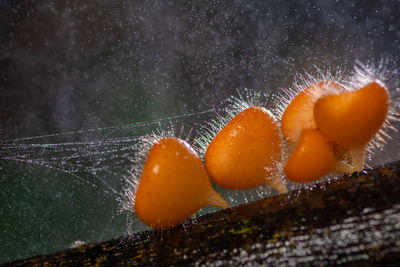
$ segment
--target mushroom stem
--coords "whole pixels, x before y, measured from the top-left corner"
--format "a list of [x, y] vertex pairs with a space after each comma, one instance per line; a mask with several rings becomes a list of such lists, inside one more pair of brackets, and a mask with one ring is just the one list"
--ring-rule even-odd
[[350, 150], [351, 155], [352, 163], [354, 170], [355, 171], [359, 172], [363, 169], [365, 161], [365, 152], [366, 148], [365, 145], [363, 146], [352, 148]]
[[214, 191], [213, 190], [209, 196], [208, 195], [207, 201], [207, 205], [212, 206], [218, 207], [222, 209], [226, 209], [230, 207], [230, 206], [227, 201], [223, 198], [222, 199], [221, 195]]
[[276, 173], [271, 176], [267, 178], [267, 182], [266, 184], [276, 190], [279, 194], [283, 194], [288, 192], [286, 185], [283, 180], [282, 176], [278, 173]]
[[351, 174], [357, 171], [354, 167], [354, 166], [346, 164], [346, 163], [342, 161], [338, 161], [336, 164], [334, 172], [349, 174]]

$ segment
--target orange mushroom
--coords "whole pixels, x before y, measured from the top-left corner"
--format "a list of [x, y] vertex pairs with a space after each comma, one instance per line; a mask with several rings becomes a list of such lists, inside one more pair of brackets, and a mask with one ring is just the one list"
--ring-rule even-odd
[[280, 166], [282, 159], [282, 140], [278, 125], [265, 109], [253, 106], [244, 110], [234, 117], [215, 137], [211, 142], [208, 147], [205, 154], [205, 165], [210, 178], [219, 186], [230, 189], [247, 189], [256, 187], [260, 185], [266, 184], [272, 187], [279, 192], [283, 193], [287, 192], [287, 188], [280, 174]]
[[349, 172], [349, 166], [337, 159], [333, 150], [332, 145], [318, 130], [312, 129], [306, 129], [302, 131], [297, 147], [291, 155], [285, 165], [284, 172], [287, 178], [292, 181], [300, 183], [305, 183], [314, 181], [332, 172]]
[[351, 154], [352, 162], [355, 171], [362, 170], [364, 163], [366, 145], [372, 139], [382, 126], [386, 118], [389, 106], [389, 95], [385, 86], [376, 80], [355, 91], [342, 93], [337, 95], [330, 95], [320, 98], [316, 103], [314, 109], [314, 117], [319, 131], [325, 136], [337, 144], [349, 150]]
[[213, 189], [206, 171], [198, 155], [188, 143], [178, 138], [169, 137], [161, 140], [154, 144], [150, 151], [142, 173], [136, 193], [135, 202], [135, 211], [138, 217], [146, 224], [154, 228], [167, 228], [177, 225], [181, 223], [201, 208], [208, 205], [219, 207], [226, 210], [230, 205]]
[[296, 144], [300, 137], [301, 133], [303, 129], [316, 129], [316, 123], [314, 117], [314, 106], [319, 97], [327, 91], [344, 91], [344, 87], [340, 84], [336, 82], [332, 81], [324, 80], [311, 85], [306, 88], [297, 95], [289, 104], [286, 108], [282, 116], [281, 123], [281, 127], [283, 135], [288, 143], [292, 145]]

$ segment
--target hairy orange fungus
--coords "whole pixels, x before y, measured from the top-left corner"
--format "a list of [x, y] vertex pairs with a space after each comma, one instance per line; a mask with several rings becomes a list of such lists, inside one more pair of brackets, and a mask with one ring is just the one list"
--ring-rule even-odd
[[284, 172], [287, 178], [295, 182], [304, 183], [314, 181], [332, 172], [347, 172], [349, 167], [347, 165], [336, 159], [332, 146], [318, 130], [312, 129], [306, 129], [302, 131], [297, 147], [289, 158], [284, 168]]
[[190, 145], [181, 139], [170, 137], [161, 140], [155, 144], [150, 151], [140, 179], [136, 193], [135, 204], [135, 211], [138, 217], [146, 224], [155, 228], [166, 228], [180, 224], [190, 216], [203, 207], [208, 205], [219, 207], [224, 209], [229, 207], [229, 204], [213, 189], [206, 171], [199, 157]]
[[375, 81], [355, 91], [343, 93], [338, 95], [331, 95], [323, 97], [316, 102], [314, 109], [314, 113], [317, 126], [322, 134], [337, 144], [349, 150], [355, 171], [360, 171], [364, 164], [365, 152], [366, 146], [379, 130], [385, 121], [389, 106], [389, 96], [387, 91], [383, 85]]
[[211, 179], [220, 186], [230, 189], [244, 189], [253, 188], [265, 184], [269, 185], [281, 193], [287, 192], [286, 186], [279, 172], [279, 168], [282, 158], [282, 140], [278, 125], [272, 117], [261, 107], [251, 107], [241, 112], [230, 121], [215, 137], [209, 145], [206, 151], [205, 158], [205, 165]]
[[316, 123], [320, 131], [331, 140], [338, 144], [348, 148], [356, 146], [365, 146], [374, 136], [378, 132], [385, 120], [389, 105], [389, 96], [387, 90], [377, 82], [373, 82], [356, 91], [344, 93], [337, 95], [331, 95], [323, 97], [316, 102], [314, 110]]
[[324, 91], [332, 89], [336, 91], [340, 90], [344, 90], [342, 85], [338, 83], [333, 81], [329, 81], [325, 80], [311, 85], [306, 88], [297, 95], [290, 103], [285, 110], [282, 116], [281, 123], [282, 133], [286, 140], [290, 144], [294, 144], [298, 141], [300, 136], [303, 129], [316, 129], [316, 124], [313, 113], [314, 111], [314, 106], [320, 95], [324, 93]]

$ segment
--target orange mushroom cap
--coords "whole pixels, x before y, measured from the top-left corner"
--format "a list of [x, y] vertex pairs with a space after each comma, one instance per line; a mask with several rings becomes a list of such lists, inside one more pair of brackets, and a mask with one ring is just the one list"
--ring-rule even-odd
[[381, 83], [375, 81], [355, 91], [342, 93], [337, 95], [330, 95], [323, 97], [316, 102], [314, 109], [315, 120], [318, 128], [322, 134], [334, 142], [347, 148], [361, 147], [366, 145], [380, 129], [385, 121], [389, 106], [389, 96], [387, 90]]
[[334, 154], [332, 147], [318, 130], [310, 129], [306, 129], [302, 131], [298, 145], [295, 150], [289, 158], [284, 168], [284, 173], [289, 180], [300, 183], [312, 182], [322, 177], [331, 172], [335, 171], [337, 163], [337, 160]]
[[177, 225], [181, 223], [201, 208], [208, 205], [215, 206], [225, 209], [230, 206], [213, 188], [210, 182], [206, 171], [199, 157], [190, 145], [181, 139], [170, 137], [161, 140], [155, 144], [150, 151], [140, 179], [135, 198], [135, 211], [138, 217], [146, 224], [155, 228], [165, 228]]
[[299, 93], [289, 104], [285, 110], [282, 116], [281, 122], [281, 126], [283, 135], [288, 143], [294, 145], [299, 139], [303, 129], [316, 129], [316, 123], [314, 117], [314, 105], [318, 99], [319, 95], [323, 94], [323, 91], [329, 89], [340, 90], [344, 90], [343, 86], [337, 82], [325, 80], [316, 83], [309, 86]]
[[244, 189], [253, 188], [267, 183], [279, 192], [286, 192], [287, 190], [282, 178], [279, 174], [279, 165], [282, 159], [282, 140], [279, 128], [276, 122], [263, 108], [253, 106], [241, 112], [232, 119], [215, 137], [209, 145], [205, 154], [205, 165], [211, 179], [220, 186], [230, 189]]

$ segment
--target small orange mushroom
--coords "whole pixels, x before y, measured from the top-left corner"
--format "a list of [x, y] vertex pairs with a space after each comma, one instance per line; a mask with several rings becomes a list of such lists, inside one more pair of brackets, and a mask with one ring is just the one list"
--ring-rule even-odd
[[154, 228], [167, 228], [177, 225], [181, 223], [201, 208], [208, 205], [218, 207], [225, 209], [229, 207], [228, 203], [213, 189], [206, 171], [198, 155], [188, 143], [178, 138], [169, 137], [161, 140], [154, 144], [150, 151], [142, 173], [136, 193], [135, 202], [135, 211], [138, 217], [146, 224]]
[[205, 165], [210, 178], [219, 186], [230, 189], [247, 189], [256, 187], [260, 185], [266, 184], [272, 187], [280, 193], [286, 193], [287, 189], [279, 170], [282, 159], [282, 140], [278, 125], [265, 109], [253, 106], [244, 110], [234, 117], [215, 137], [211, 142], [208, 147], [205, 154]]
[[343, 91], [344, 87], [340, 84], [336, 82], [332, 81], [324, 80], [311, 85], [306, 88], [297, 95], [289, 104], [286, 108], [282, 116], [281, 122], [281, 126], [283, 135], [288, 143], [292, 145], [296, 144], [300, 136], [303, 129], [316, 129], [316, 123], [314, 117], [314, 106], [319, 97], [327, 90]]
[[322, 134], [337, 144], [349, 150], [355, 171], [362, 170], [364, 163], [366, 145], [372, 139], [382, 126], [386, 118], [389, 106], [389, 95], [385, 87], [376, 80], [355, 91], [342, 93], [337, 95], [330, 95], [320, 98], [316, 103], [314, 109], [314, 115], [317, 127]]
[[284, 172], [287, 178], [292, 181], [300, 183], [305, 183], [314, 181], [332, 172], [349, 172], [349, 167], [341, 161], [337, 160], [331, 144], [326, 139], [318, 130], [312, 129], [306, 129], [302, 131], [297, 147], [291, 155], [285, 165]]

